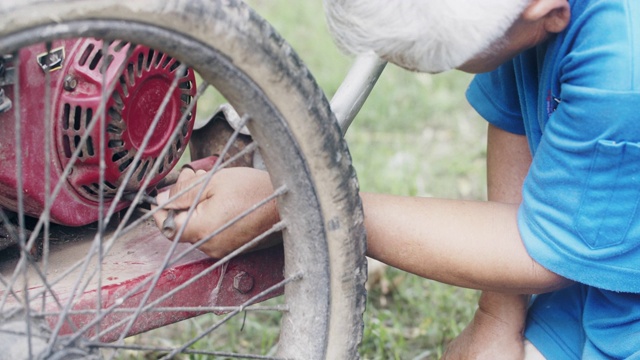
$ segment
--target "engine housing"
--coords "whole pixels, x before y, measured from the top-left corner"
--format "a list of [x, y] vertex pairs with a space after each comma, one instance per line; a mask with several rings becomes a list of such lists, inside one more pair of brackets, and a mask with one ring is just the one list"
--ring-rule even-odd
[[[146, 180], [152, 188], [176, 165], [187, 146], [195, 120], [195, 99], [196, 85], [195, 74], [173, 57], [146, 47], [119, 41], [107, 43], [94, 39], [71, 39], [53, 43], [48, 51], [43, 44], [22, 49], [13, 65], [17, 84], [5, 86], [5, 94], [20, 111], [11, 110], [0, 114], [0, 165], [4, 169], [0, 174], [0, 207], [17, 211], [18, 192], [21, 191], [25, 214], [38, 217], [45, 208], [44, 170], [49, 168], [50, 188], [54, 190], [59, 181], [59, 191], [53, 200], [50, 217], [53, 222], [70, 226], [84, 225], [98, 220], [100, 192], [108, 209], [119, 187], [124, 187], [125, 193], [135, 192]], [[104, 173], [100, 174], [100, 148], [104, 148]], [[18, 146], [22, 152], [20, 165], [16, 163]], [[119, 210], [129, 204], [122, 201], [116, 205]], [[162, 149], [169, 145], [169, 151], [161, 157]], [[19, 141], [16, 137], [17, 125], [21, 128]], [[156, 118], [154, 131], [147, 135]], [[50, 104], [45, 103], [47, 97], [52, 100]], [[19, 165], [22, 175], [18, 175]]]

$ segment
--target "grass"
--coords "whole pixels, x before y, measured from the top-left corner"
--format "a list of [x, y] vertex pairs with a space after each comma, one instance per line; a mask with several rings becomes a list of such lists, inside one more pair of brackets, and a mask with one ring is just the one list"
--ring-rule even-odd
[[[485, 150], [486, 123], [479, 118], [466, 102], [463, 93], [472, 77], [458, 72], [450, 72], [436, 75], [416, 74], [388, 65], [370, 97], [346, 135], [362, 191], [389, 193], [400, 195], [474, 199], [486, 199]], [[365, 317], [365, 333], [360, 353], [364, 359], [434, 359], [440, 357], [447, 343], [459, 333], [472, 317], [476, 306], [477, 292], [436, 283], [393, 268], [387, 268], [377, 283], [371, 285]], [[330, 99], [349, 67], [351, 59], [338, 51], [332, 41], [326, 28], [320, 1], [250, 0], [249, 4], [271, 23], [292, 46], [310, 69]]]

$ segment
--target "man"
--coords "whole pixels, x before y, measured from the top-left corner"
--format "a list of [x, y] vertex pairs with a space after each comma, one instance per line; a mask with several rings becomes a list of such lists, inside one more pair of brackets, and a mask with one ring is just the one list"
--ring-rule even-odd
[[[325, 0], [329, 22], [339, 45], [356, 52], [373, 50], [385, 59], [414, 71], [437, 72], [454, 68], [478, 74], [466, 93], [471, 104], [488, 122], [488, 201], [484, 202], [402, 197], [379, 194], [362, 194], [368, 238], [368, 255], [391, 265], [436, 281], [484, 290], [474, 320], [452, 344], [445, 355], [449, 358], [511, 359], [545, 357], [550, 359], [595, 358], [640, 358], [640, 221], [637, 205], [640, 200], [640, 113], [634, 109], [640, 102], [640, 6], [632, 0], [405, 0], [398, 2], [379, 0]], [[249, 179], [246, 173], [258, 170], [243, 169], [221, 172], [209, 187], [211, 195], [219, 185], [228, 193], [233, 186], [241, 187], [235, 194], [248, 200], [270, 190], [269, 178], [259, 175], [244, 187], [236, 179]], [[202, 246], [205, 252], [220, 257], [239, 245], [221, 237]], [[250, 219], [248, 227], [263, 228], [274, 222], [275, 210], [266, 210]], [[207, 196], [202, 207], [219, 213], [224, 202]], [[194, 239], [207, 222], [195, 219], [187, 226]], [[173, 207], [190, 205], [187, 198]], [[155, 217], [161, 224], [164, 212]], [[539, 294], [530, 302], [528, 294]]]

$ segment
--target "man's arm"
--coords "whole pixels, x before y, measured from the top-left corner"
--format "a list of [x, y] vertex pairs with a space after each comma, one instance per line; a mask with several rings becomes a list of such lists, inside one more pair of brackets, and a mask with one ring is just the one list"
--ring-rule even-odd
[[[522, 200], [522, 187], [532, 161], [531, 155], [526, 137], [512, 134], [489, 124], [487, 140], [487, 176], [488, 200], [514, 204], [520, 204]], [[523, 329], [525, 320], [526, 308], [529, 296], [524, 294], [517, 294], [511, 295], [486, 291], [483, 292], [479, 301], [479, 311], [493, 317], [512, 324], [519, 324]]]
[[427, 278], [454, 285], [513, 294], [524, 294], [544, 292], [565, 286], [568, 281], [542, 267], [529, 256], [520, 238], [516, 219], [523, 181], [532, 159], [525, 138], [490, 126], [488, 137], [488, 202], [472, 202], [468, 201], [402, 197], [376, 194], [362, 194], [365, 212], [365, 222], [368, 234], [368, 255], [383, 262]]
[[[517, 205], [493, 201], [489, 202], [450, 200], [408, 197], [374, 194], [362, 194], [365, 213], [365, 224], [368, 234], [368, 255], [391, 265], [427, 278], [454, 285], [478, 289], [520, 294], [544, 292], [566, 285], [566, 280], [546, 270], [529, 257], [519, 236], [516, 220]], [[189, 223], [184, 235], [179, 241], [195, 242], [224, 222], [238, 214], [250, 204], [254, 204], [272, 191], [268, 174], [254, 169], [233, 168], [224, 170], [214, 176]], [[253, 214], [241, 224], [232, 227], [202, 246], [202, 250], [213, 256], [222, 256], [248, 241], [278, 219], [274, 201]], [[167, 207], [173, 209], [186, 209], [197, 192], [194, 189]], [[159, 211], [154, 217], [159, 225], [166, 217], [166, 211]], [[176, 226], [181, 226], [185, 219], [181, 214], [175, 217]], [[190, 181], [177, 183], [171, 190], [175, 192]], [[168, 194], [159, 194], [159, 202], [163, 203]], [[214, 217], [218, 223], [211, 223]]]

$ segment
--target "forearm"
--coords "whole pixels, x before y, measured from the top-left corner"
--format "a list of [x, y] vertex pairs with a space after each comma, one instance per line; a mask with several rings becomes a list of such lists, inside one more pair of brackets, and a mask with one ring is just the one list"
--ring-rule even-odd
[[365, 212], [365, 222], [368, 235], [368, 255], [388, 264], [424, 277], [457, 286], [516, 294], [524, 294], [545, 292], [564, 286], [568, 281], [543, 268], [529, 256], [520, 238], [516, 223], [517, 205], [494, 202], [480, 202], [427, 198], [405, 197], [378, 194], [362, 193]]
[[519, 333], [523, 332], [526, 319], [526, 313], [531, 295], [523, 294], [510, 294], [488, 291], [484, 291], [480, 296], [478, 303], [478, 310], [491, 318], [498, 319], [511, 327], [516, 327]]
[[[523, 136], [506, 132], [492, 125], [488, 125], [487, 142], [487, 191], [489, 200], [520, 205], [522, 201], [522, 187], [532, 160], [528, 145], [527, 139]], [[526, 314], [530, 295], [511, 294], [489, 291], [483, 291], [478, 302], [478, 318], [485, 314], [504, 323], [509, 328], [513, 328], [516, 342], [521, 340], [526, 320]]]

